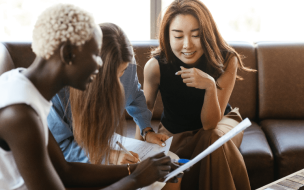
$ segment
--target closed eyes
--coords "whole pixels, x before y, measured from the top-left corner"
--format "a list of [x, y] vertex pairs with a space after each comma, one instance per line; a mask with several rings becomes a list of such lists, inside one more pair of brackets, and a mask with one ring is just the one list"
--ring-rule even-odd
[[[179, 36], [175, 36], [176, 39], [180, 39], [184, 37], [183, 36], [177, 37]], [[194, 36], [191, 37], [201, 37], [198, 35]]]

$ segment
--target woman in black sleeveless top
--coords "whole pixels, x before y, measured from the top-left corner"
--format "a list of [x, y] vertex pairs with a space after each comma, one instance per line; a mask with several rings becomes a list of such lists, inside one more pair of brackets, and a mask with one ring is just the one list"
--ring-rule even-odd
[[[244, 66], [238, 53], [225, 42], [218, 31], [210, 13], [204, 4], [198, 0], [175, 0], [167, 9], [164, 15], [160, 27], [159, 40], [160, 46], [151, 52], [152, 57], [145, 66], [144, 73], [144, 91], [148, 107], [152, 112], [158, 91], [161, 92], [164, 110], [158, 132], [168, 136], [174, 136], [170, 151], [176, 153], [179, 157], [191, 159], [207, 148], [211, 144], [230, 130], [242, 120], [236, 108], [232, 110], [228, 102], [236, 80], [242, 78], [237, 75], [237, 68], [246, 71], [253, 71]], [[241, 143], [243, 135], [242, 132], [210, 155], [192, 167], [190, 171], [185, 173], [181, 183], [181, 188], [186, 189], [243, 190], [249, 190], [250, 186], [246, 168], [243, 158], [238, 149]], [[147, 138], [154, 138], [155, 133], [151, 131], [143, 131]]]

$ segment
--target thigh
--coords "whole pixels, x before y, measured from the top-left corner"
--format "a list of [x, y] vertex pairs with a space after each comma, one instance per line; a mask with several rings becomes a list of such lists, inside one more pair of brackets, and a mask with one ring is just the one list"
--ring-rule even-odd
[[[227, 133], [231, 130], [243, 120], [239, 113], [238, 108], [234, 108], [233, 110], [223, 117], [221, 121], [218, 124], [215, 129], [211, 130], [205, 130], [202, 128], [198, 130], [192, 131], [186, 131], [181, 133], [175, 134], [170, 133], [160, 122], [159, 129], [159, 133], [165, 134], [169, 136], [173, 136], [173, 140], [171, 145], [170, 150], [175, 153], [181, 158], [186, 158], [190, 159], [196, 154], [193, 152], [200, 152], [204, 150], [220, 137]], [[243, 136], [243, 131], [231, 139], [237, 148], [239, 148], [241, 144]]]
[[[160, 123], [159, 125], [158, 132], [159, 133], [165, 134], [172, 138], [173, 135], [173, 140], [170, 149], [171, 152], [175, 153], [180, 149], [187, 145], [191, 140], [197, 131], [188, 131], [176, 134], [173, 134], [169, 131]], [[185, 158], [187, 157], [182, 157]]]

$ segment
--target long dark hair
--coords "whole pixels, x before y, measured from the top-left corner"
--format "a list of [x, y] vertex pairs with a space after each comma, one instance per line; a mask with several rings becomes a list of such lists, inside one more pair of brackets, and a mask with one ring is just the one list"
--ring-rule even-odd
[[114, 132], [121, 134], [123, 133], [123, 127], [125, 123], [124, 108], [125, 103], [124, 96], [124, 90], [117, 75], [118, 68], [122, 63], [131, 62], [133, 55], [133, 50], [128, 39], [122, 30], [114, 24], [110, 23], [104, 23], [99, 25], [101, 28], [103, 35], [101, 56], [103, 63], [99, 73], [95, 79], [84, 92], [74, 89], [70, 89], [70, 96], [74, 133], [75, 139], [80, 146], [84, 148], [91, 162], [99, 165], [104, 157], [108, 163], [111, 149], [114, 145], [113, 140]]
[[[229, 61], [233, 56], [236, 56], [238, 60], [238, 69], [246, 71], [256, 71], [245, 67], [242, 61], [242, 56], [237, 53], [222, 37], [218, 30], [213, 18], [210, 12], [207, 8], [201, 1], [197, 0], [175, 0], [170, 4], [165, 13], [160, 23], [160, 28], [158, 36], [159, 40], [159, 47], [158, 47], [151, 51], [151, 57], [158, 55], [162, 57], [165, 63], [172, 63], [177, 59], [172, 51], [170, 44], [169, 31], [170, 25], [172, 21], [176, 16], [181, 14], [186, 15], [188, 14], [194, 16], [197, 20], [199, 24], [200, 40], [204, 53], [208, 61], [207, 69], [210, 75], [215, 78], [215, 80], [219, 78], [223, 72]], [[244, 78], [237, 76], [238, 81]]]

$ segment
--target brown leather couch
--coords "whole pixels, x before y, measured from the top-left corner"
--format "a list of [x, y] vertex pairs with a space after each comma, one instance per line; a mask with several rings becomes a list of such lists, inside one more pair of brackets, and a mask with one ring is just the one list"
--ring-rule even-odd
[[[304, 94], [304, 52], [304, 43], [290, 43], [260, 42], [253, 44], [246, 42], [229, 42], [239, 53], [245, 56], [244, 63], [246, 66], [258, 70], [258, 73], [252, 73], [238, 72], [245, 79], [242, 81], [237, 81], [229, 102], [234, 107], [239, 107], [242, 117], [248, 117], [252, 122], [252, 126], [245, 130], [243, 140], [240, 149], [246, 164], [252, 189], [255, 189], [303, 168], [304, 168]], [[20, 67], [28, 67], [33, 61], [35, 57], [32, 51], [30, 42], [2, 42], [0, 45], [0, 74], [13, 68]], [[148, 41], [133, 41], [138, 67], [137, 71], [140, 83], [143, 84], [143, 69], [145, 64], [149, 58], [149, 50], [159, 44], [156, 40], [150, 40]], [[157, 129], [163, 108], [160, 95], [158, 95], [153, 115], [152, 127]], [[127, 136], [133, 137], [135, 133], [135, 124], [129, 116], [127, 122]]]

